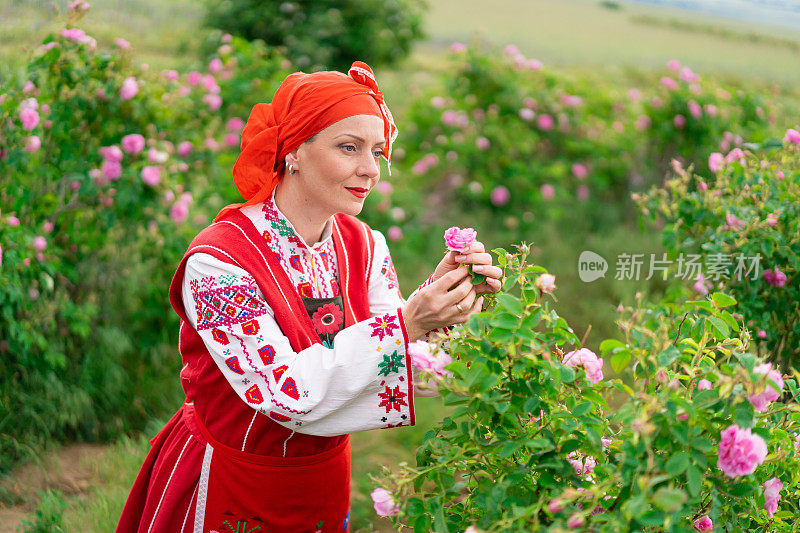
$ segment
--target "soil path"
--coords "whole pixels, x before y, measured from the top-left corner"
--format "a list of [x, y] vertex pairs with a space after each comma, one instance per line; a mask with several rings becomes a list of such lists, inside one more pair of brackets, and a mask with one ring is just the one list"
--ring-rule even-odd
[[45, 454], [40, 462], [25, 465], [14, 470], [0, 481], [0, 493], [4, 493], [13, 504], [9, 505], [0, 503], [0, 533], [22, 531], [21, 524], [36, 508], [40, 498], [38, 492], [50, 489], [59, 490], [66, 496], [85, 493], [90, 487], [96, 475], [93, 459], [108, 446], [81, 443], [67, 446], [54, 452]]

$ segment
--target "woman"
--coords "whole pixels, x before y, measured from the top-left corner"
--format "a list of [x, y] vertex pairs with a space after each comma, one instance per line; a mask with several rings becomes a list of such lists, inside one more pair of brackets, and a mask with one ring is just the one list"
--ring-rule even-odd
[[[369, 66], [355, 61], [347, 76], [338, 72], [296, 73], [285, 78], [271, 104], [256, 104], [243, 131], [242, 150], [233, 170], [235, 183], [247, 202], [226, 207], [193, 241], [178, 268], [170, 288], [170, 301], [181, 319], [179, 348], [184, 364], [180, 377], [187, 401], [151, 442], [152, 447], [136, 480], [118, 526], [119, 532], [280, 532], [347, 531], [349, 526], [350, 459], [349, 432], [414, 425], [413, 366], [406, 350], [409, 342], [426, 337], [434, 330], [465, 322], [470, 315], [480, 311], [484, 293], [499, 291], [501, 272], [478, 241], [461, 257], [449, 252], [429, 279], [406, 301], [401, 296], [384, 236], [353, 217], [362, 210], [364, 199], [379, 180], [379, 157], [390, 159], [396, 128]], [[473, 287], [466, 263], [488, 276], [485, 283]]]

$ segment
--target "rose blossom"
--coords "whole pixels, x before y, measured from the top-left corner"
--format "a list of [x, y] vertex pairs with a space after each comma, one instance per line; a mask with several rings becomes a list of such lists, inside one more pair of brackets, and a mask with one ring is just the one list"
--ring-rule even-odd
[[213, 73], [217, 73], [221, 71], [223, 67], [223, 64], [220, 58], [215, 58], [210, 61], [208, 68], [209, 72]]
[[107, 159], [102, 163], [101, 170], [102, 174], [106, 181], [113, 181], [118, 179], [121, 175], [122, 171], [121, 163]]
[[569, 352], [565, 354], [562, 363], [567, 366], [572, 367], [582, 367], [586, 372], [587, 379], [593, 383], [598, 383], [604, 379], [602, 371], [603, 359], [597, 357], [595, 353], [585, 347], [578, 350]]
[[680, 61], [676, 59], [671, 59], [673, 60], [668, 61], [667, 66], [669, 69], [675, 72], [679, 71], [681, 67], [681, 65]]
[[490, 146], [490, 141], [485, 137], [480, 136], [476, 139], [475, 143], [477, 148], [483, 151], [487, 150]]
[[726, 215], [726, 223], [729, 228], [733, 230], [740, 231], [745, 228], [745, 223], [743, 220], [739, 219], [734, 215], [730, 213]]
[[711, 285], [705, 278], [703, 274], [699, 273], [693, 286], [693, 289], [700, 294], [704, 295], [708, 294], [708, 289]]
[[585, 520], [583, 516], [576, 512], [569, 517], [567, 524], [569, 528], [574, 529], [581, 527], [585, 524]]
[[131, 47], [130, 43], [126, 40], [122, 38], [118, 38], [114, 40], [115, 44], [115, 45], [121, 49], [128, 49]]
[[44, 236], [37, 236], [33, 238], [33, 243], [34, 249], [39, 252], [40, 252], [46, 249], [47, 245], [47, 242]]
[[540, 187], [540, 191], [544, 200], [550, 200], [554, 198], [555, 194], [555, 188], [550, 184], [544, 184]]
[[540, 275], [534, 282], [535, 286], [543, 293], [549, 293], [553, 292], [556, 288], [555, 281], [555, 276], [551, 274], [546, 273]]
[[101, 147], [98, 151], [101, 156], [104, 160], [118, 163], [122, 161], [123, 157], [123, 153], [121, 149], [115, 145], [110, 146]]
[[678, 114], [674, 116], [673, 122], [676, 128], [681, 129], [685, 127], [686, 123], [686, 119], [683, 115], [679, 114]]
[[573, 174], [577, 179], [582, 180], [588, 175], [588, 171], [585, 165], [578, 163], [572, 164], [571, 170]]
[[240, 143], [240, 138], [238, 134], [234, 133], [229, 133], [225, 135], [223, 140], [225, 145], [229, 147], [238, 147]]
[[535, 116], [535, 112], [531, 109], [525, 107], [521, 109], [520, 109], [518, 113], [521, 119], [522, 119], [529, 122], [533, 120]]
[[138, 134], [130, 134], [125, 136], [121, 140], [121, 145], [123, 150], [127, 153], [131, 155], [135, 155], [139, 153], [144, 149], [145, 145], [145, 139], [142, 135]]
[[722, 431], [718, 449], [718, 459], [717, 466], [726, 476], [733, 478], [753, 473], [758, 465], [763, 462], [767, 454], [767, 445], [760, 435], [752, 433], [750, 429], [744, 429], [735, 424]]
[[37, 136], [30, 136], [26, 138], [25, 145], [25, 151], [29, 153], [37, 152], [41, 146], [41, 139]]
[[34, 129], [39, 123], [40, 119], [38, 111], [34, 108], [29, 107], [25, 107], [20, 110], [19, 117], [21, 121], [23, 129], [30, 131]]
[[678, 83], [673, 79], [669, 77], [665, 76], [663, 77], [662, 77], [660, 81], [663, 86], [670, 90], [674, 90], [678, 89]]
[[245, 123], [243, 119], [239, 117], [232, 117], [226, 124], [226, 128], [231, 132], [238, 132], [244, 127]]
[[711, 519], [706, 514], [693, 522], [694, 528], [698, 531], [711, 531], [713, 528], [713, 524]]
[[403, 238], [403, 234], [401, 228], [395, 225], [388, 228], [387, 232], [387, 236], [390, 240], [395, 241], [399, 241]]
[[184, 141], [179, 143], [177, 147], [177, 152], [179, 156], [184, 158], [188, 156], [191, 152], [193, 148], [192, 143], [188, 141]]
[[554, 119], [548, 114], [541, 114], [536, 118], [536, 123], [538, 128], [543, 131], [550, 131], [554, 126]]
[[451, 53], [458, 53], [463, 52], [467, 50], [467, 46], [463, 43], [458, 42], [454, 42], [450, 47], [449, 49]]
[[431, 345], [424, 341], [416, 341], [408, 344], [408, 353], [411, 358], [414, 365], [421, 370], [433, 373], [437, 377], [451, 377], [453, 374], [443, 368], [452, 362], [452, 358], [446, 353], [441, 351], [435, 354], [432, 352]]
[[170, 209], [169, 215], [172, 220], [177, 223], [181, 223], [185, 222], [188, 217], [189, 213], [189, 208], [188, 203], [180, 200], [175, 202]]
[[374, 503], [374, 509], [379, 516], [391, 516], [399, 512], [400, 506], [395, 503], [391, 494], [388, 490], [381, 488], [377, 488], [371, 492], [371, 497]]
[[125, 101], [129, 100], [135, 97], [138, 92], [139, 87], [135, 77], [127, 77], [123, 82], [119, 92], [119, 95], [122, 100]]
[[156, 186], [160, 183], [161, 177], [161, 171], [160, 167], [156, 166], [144, 166], [141, 172], [141, 176], [144, 183], [152, 187]]
[[596, 460], [591, 456], [582, 457], [576, 450], [567, 454], [567, 460], [573, 468], [577, 476], [584, 477], [592, 474], [596, 465]]
[[210, 93], [203, 96], [203, 100], [208, 106], [209, 110], [214, 111], [218, 110], [222, 104], [222, 99], [219, 95]]
[[472, 228], [466, 228], [462, 229], [454, 226], [446, 230], [444, 234], [445, 243], [449, 251], [462, 252], [467, 250], [471, 244], [476, 240], [477, 232]]
[[770, 383], [766, 383], [764, 391], [757, 394], [748, 395], [748, 399], [754, 407], [755, 411], [761, 413], [765, 412], [770, 403], [778, 400], [782, 391], [784, 384], [781, 374], [778, 369], [772, 369], [771, 363], [764, 363], [756, 366], [752, 372], [768, 376], [768, 381], [771, 381], [777, 387], [777, 391]]
[[550, 501], [547, 508], [550, 513], [556, 513], [561, 512], [564, 508], [563, 503], [560, 498], [555, 498]]
[[774, 477], [763, 483], [765, 502], [764, 508], [771, 519], [777, 509], [780, 498], [779, 492], [783, 488], [783, 484], [778, 477]]
[[697, 385], [698, 390], [709, 390], [712, 388], [712, 384], [709, 380], [705, 379], [701, 379], [698, 383], [698, 387]]
[[785, 142], [790, 143], [797, 145], [800, 145], [800, 132], [794, 129], [788, 129], [785, 135], [784, 140]]
[[510, 191], [504, 186], [501, 185], [496, 187], [491, 191], [490, 196], [490, 202], [496, 206], [502, 206], [508, 203], [510, 199]]
[[781, 288], [786, 285], [787, 278], [785, 274], [776, 267], [772, 269], [768, 269], [764, 270], [763, 275], [764, 280], [769, 284], [776, 287]]
[[165, 152], [160, 151], [153, 147], [148, 148], [148, 161], [154, 163], [164, 163], [169, 159], [169, 154]]

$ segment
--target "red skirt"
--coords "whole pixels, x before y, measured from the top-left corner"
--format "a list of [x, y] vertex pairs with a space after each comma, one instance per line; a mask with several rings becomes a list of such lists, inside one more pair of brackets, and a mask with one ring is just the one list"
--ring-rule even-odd
[[117, 529], [117, 533], [233, 532], [237, 533], [298, 532], [347, 532], [349, 528], [350, 466], [350, 441], [346, 439], [338, 446], [321, 453], [302, 457], [270, 457], [237, 450], [220, 443], [209, 434], [190, 404], [185, 404], [151, 441], [151, 448], [134, 484]]

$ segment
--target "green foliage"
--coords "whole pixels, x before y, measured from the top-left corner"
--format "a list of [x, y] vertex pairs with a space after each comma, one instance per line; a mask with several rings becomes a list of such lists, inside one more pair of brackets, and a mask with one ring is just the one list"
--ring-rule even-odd
[[422, 37], [421, 16], [426, 5], [424, 0], [377, 0], [313, 1], [209, 0], [205, 20], [206, 25], [251, 40], [260, 39], [271, 47], [282, 47], [290, 59], [300, 68], [306, 70], [332, 69], [346, 72], [354, 60], [365, 61], [373, 67], [394, 63], [408, 54], [411, 44]]
[[61, 491], [49, 489], [41, 494], [41, 499], [35, 511], [29, 519], [23, 521], [23, 525], [25, 533], [56, 533], [65, 531], [63, 524], [63, 514], [68, 505]]
[[[600, 350], [604, 361], [617, 358], [620, 378], [589, 381], [583, 369], [561, 363], [580, 342], [535, 283], [544, 268], [526, 264], [526, 253], [511, 255], [498, 248], [498, 261], [506, 269], [505, 294], [498, 295], [494, 307], [471, 318], [463, 329], [449, 338], [452, 378], [439, 378], [444, 401], [457, 408], [427, 435], [417, 454], [417, 466], [405, 466], [384, 481], [402, 507], [393, 522], [418, 531], [464, 531], [470, 524], [482, 531], [526, 531], [565, 528], [571, 515], [581, 516], [591, 531], [692, 531], [692, 521], [703, 515], [732, 529], [791, 531], [798, 508], [796, 472], [800, 458], [793, 441], [800, 424], [800, 407], [791, 397], [772, 403], [764, 413], [755, 413], [746, 395], [763, 391], [766, 379], [752, 371], [756, 358], [749, 350], [747, 331], [737, 323], [738, 335], [717, 335], [715, 328], [733, 302], [729, 296], [720, 293], [696, 305], [689, 303], [625, 310], [619, 324], [623, 337], [604, 341]], [[729, 478], [717, 467], [717, 446], [722, 431], [733, 424], [750, 429], [766, 440], [769, 454], [751, 475]], [[775, 476], [785, 483], [778, 513], [769, 519], [763, 508], [762, 483]], [[703, 378], [713, 383], [711, 390], [699, 390], [697, 384]]]
[[[102, 439], [140, 428], [147, 420], [173, 409], [180, 400], [178, 373], [181, 362], [176, 350], [178, 323], [165, 294], [175, 269], [190, 240], [218, 209], [236, 197], [228, 175], [242, 127], [225, 121], [263, 90], [271, 90], [284, 76], [285, 59], [243, 40], [219, 49], [217, 73], [153, 74], [131, 66], [125, 49], [98, 50], [88, 36], [58, 34], [46, 37], [46, 47], [35, 52], [22, 79], [12, 80], [0, 100], [0, 238], [2, 265], [0, 275], [0, 372], [5, 378], [0, 385], [0, 472], [51, 440]], [[147, 141], [143, 151], [134, 154], [120, 151], [121, 138], [137, 133]], [[41, 120], [27, 129], [21, 115], [26, 106], [35, 110]], [[158, 182], [144, 180], [147, 167], [158, 169]], [[138, 90], [123, 97], [122, 88], [134, 81]], [[41, 148], [30, 150], [31, 137], [39, 139]], [[188, 153], [179, 149], [179, 143], [191, 143]], [[121, 160], [115, 171], [108, 158]], [[117, 153], [104, 156], [110, 146]]]
[[[721, 153], [716, 155], [722, 167], [716, 172], [705, 171], [706, 166], [685, 169], [676, 164], [674, 173], [663, 186], [639, 198], [641, 210], [663, 222], [662, 235], [663, 244], [674, 260], [680, 256], [701, 255], [704, 279], [694, 285], [694, 291], [707, 292], [710, 285], [731, 295], [739, 304], [737, 308], [749, 328], [759, 333], [754, 340], [759, 354], [786, 367], [800, 363], [800, 240], [800, 171], [798, 146], [774, 140], [760, 145], [750, 143], [748, 152], [732, 151], [724, 160]], [[714, 323], [719, 336], [728, 336], [728, 327], [735, 329], [737, 314], [726, 313]], [[776, 267], [786, 278], [776, 284], [770, 284], [770, 275]], [[730, 300], [716, 303], [733, 304]], [[696, 282], [696, 275], [688, 281]]]

